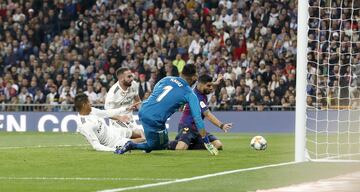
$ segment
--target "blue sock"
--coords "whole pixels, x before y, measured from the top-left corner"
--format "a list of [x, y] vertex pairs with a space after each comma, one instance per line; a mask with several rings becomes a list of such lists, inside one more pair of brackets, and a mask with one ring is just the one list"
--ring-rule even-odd
[[148, 150], [149, 148], [148, 144], [145, 142], [143, 143], [132, 143], [132, 147], [133, 149]]

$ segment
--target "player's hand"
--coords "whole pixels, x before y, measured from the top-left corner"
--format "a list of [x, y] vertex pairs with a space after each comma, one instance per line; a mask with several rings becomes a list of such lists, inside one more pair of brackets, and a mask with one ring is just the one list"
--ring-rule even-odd
[[213, 155], [218, 155], [218, 151], [217, 148], [214, 147], [210, 142], [208, 136], [206, 136], [202, 138], [205, 146], [208, 151]]
[[218, 149], [215, 147], [210, 143], [204, 143], [204, 144], [206, 148], [211, 154], [216, 156], [217, 154], [218, 156]]
[[225, 132], [229, 132], [227, 131], [232, 128], [232, 123], [227, 123], [223, 124], [221, 129]]
[[113, 118], [118, 121], [126, 123], [130, 122], [131, 119], [130, 118], [128, 115], [116, 115], [118, 116], [114, 116]]
[[139, 102], [134, 103], [127, 108], [126, 109], [127, 111], [131, 111], [139, 108], [139, 107], [141, 103], [141, 101]]

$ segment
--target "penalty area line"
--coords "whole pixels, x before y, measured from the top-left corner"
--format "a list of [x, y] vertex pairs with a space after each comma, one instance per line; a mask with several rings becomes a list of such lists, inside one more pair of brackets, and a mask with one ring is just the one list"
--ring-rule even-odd
[[28, 146], [16, 146], [0, 147], [0, 150], [13, 149], [17, 149], [34, 148], [55, 148], [60, 147], [58, 148], [67, 147], [76, 147], [91, 146], [87, 144], [79, 144], [77, 145], [52, 145], [46, 146], [42, 145]]
[[192, 177], [167, 181], [150, 184], [141, 185], [128, 187], [120, 188], [108, 189], [97, 191], [100, 192], [113, 192], [126, 191], [130, 190], [147, 188], [160, 186], [172, 184], [177, 183], [187, 182], [197, 180], [224, 175], [225, 175], [242, 172], [250, 171], [268, 168], [283, 166], [288, 165], [296, 164], [298, 162], [288, 162], [284, 163], [274, 164], [249, 168], [239, 169], [234, 170], [226, 171], [210, 174]]

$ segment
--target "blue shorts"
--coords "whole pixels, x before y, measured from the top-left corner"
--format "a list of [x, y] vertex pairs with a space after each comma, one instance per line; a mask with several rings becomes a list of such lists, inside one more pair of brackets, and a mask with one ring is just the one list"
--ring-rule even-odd
[[168, 131], [166, 128], [165, 123], [161, 123], [154, 121], [143, 119], [142, 118], [141, 122], [144, 129], [145, 139], [146, 137], [146, 142], [148, 146], [148, 150], [157, 150], [166, 149], [168, 145], [169, 139], [168, 135]]
[[[202, 146], [204, 150], [205, 148], [204, 143], [201, 136], [198, 131], [185, 127], [182, 127], [180, 124], [179, 128], [179, 132], [175, 139], [176, 140], [181, 141], [185, 143], [189, 146], [189, 150], [190, 149], [194, 148], [199, 149], [199, 146]], [[215, 136], [209, 133], [207, 133], [207, 135], [209, 139], [210, 142], [212, 142], [216, 140], [218, 140], [219, 139]]]

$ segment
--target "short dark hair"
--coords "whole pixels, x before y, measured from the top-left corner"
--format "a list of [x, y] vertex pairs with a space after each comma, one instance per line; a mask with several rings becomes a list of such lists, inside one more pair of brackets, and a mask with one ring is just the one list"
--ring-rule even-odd
[[182, 74], [183, 75], [187, 77], [191, 77], [195, 75], [196, 75], [196, 66], [192, 64], [187, 64], [183, 67]]
[[83, 104], [89, 101], [88, 98], [88, 96], [87, 95], [83, 93], [80, 93], [76, 95], [74, 100], [74, 104], [77, 111], [80, 111], [82, 108]]
[[116, 70], [116, 76], [122, 75], [125, 71], [129, 71], [130, 69], [126, 67], [122, 67]]
[[201, 75], [198, 79], [198, 82], [201, 83], [205, 84], [211, 82], [212, 82], [213, 78], [209, 75], [207, 74], [203, 74], [205, 75]]

